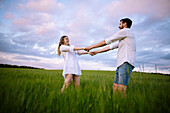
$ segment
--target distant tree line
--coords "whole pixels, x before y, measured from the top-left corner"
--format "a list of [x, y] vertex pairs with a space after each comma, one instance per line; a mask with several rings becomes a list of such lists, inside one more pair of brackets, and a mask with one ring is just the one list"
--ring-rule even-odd
[[0, 64], [0, 68], [22, 68], [35, 69], [42, 69], [44, 68], [40, 68], [28, 66], [20, 66], [16, 65], [4, 64]]

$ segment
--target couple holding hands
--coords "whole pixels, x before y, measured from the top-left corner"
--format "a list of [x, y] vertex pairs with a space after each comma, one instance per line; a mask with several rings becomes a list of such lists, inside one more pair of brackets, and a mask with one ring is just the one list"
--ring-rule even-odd
[[[62, 94], [64, 90], [64, 89], [68, 87], [71, 82], [72, 78], [73, 79], [75, 87], [79, 87], [80, 83], [80, 80], [81, 70], [77, 60], [76, 55], [89, 54], [93, 56], [93, 55], [111, 50], [118, 48], [117, 57], [117, 62], [116, 67], [117, 67], [114, 79], [113, 88], [113, 92], [119, 91], [119, 92], [124, 94], [125, 97], [126, 95], [126, 91], [131, 73], [134, 68], [135, 57], [136, 49], [136, 45], [135, 38], [133, 34], [130, 29], [132, 22], [129, 18], [125, 18], [120, 20], [119, 30], [117, 33], [106, 39], [93, 45], [83, 48], [74, 46], [69, 44], [69, 38], [66, 36], [62, 36], [60, 39], [59, 45], [58, 48], [58, 55], [62, 54], [62, 55], [64, 59], [64, 64], [63, 75], [65, 79], [64, 84], [61, 90]], [[95, 51], [89, 52], [91, 49], [101, 47], [107, 45], [108, 43], [109, 45], [104, 48], [100, 49]], [[84, 51], [77, 51], [79, 50], [86, 50]], [[113, 42], [117, 42], [118, 43], [113, 43]]]

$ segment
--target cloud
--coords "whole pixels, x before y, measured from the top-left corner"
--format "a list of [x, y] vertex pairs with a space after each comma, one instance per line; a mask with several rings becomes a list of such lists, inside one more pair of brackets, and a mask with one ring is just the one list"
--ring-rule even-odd
[[14, 53], [22, 55], [32, 55], [40, 57], [44, 57], [49, 58], [56, 57], [55, 53], [54, 52], [57, 47], [54, 42], [52, 43], [50, 43], [45, 45], [41, 44], [43, 45], [36, 43], [36, 41], [31, 39], [28, 39], [31, 37], [24, 38], [22, 39], [23, 36], [25, 36], [27, 35], [23, 35], [19, 37], [17, 37], [17, 38], [10, 35], [7, 35], [0, 33], [0, 50], [1, 52], [5, 52], [9, 53], [14, 54]]
[[170, 52], [166, 54], [161, 57], [163, 59], [170, 60]]
[[[95, 5], [92, 2], [92, 5], [90, 1], [89, 5], [87, 0], [87, 3], [82, 2], [79, 4], [75, 3], [74, 5], [78, 4], [77, 5], [76, 9], [72, 10], [75, 11], [71, 13], [70, 17], [68, 17], [67, 21], [61, 28], [64, 34], [68, 35], [71, 40], [70, 40], [72, 44], [79, 46], [86, 46], [92, 44], [91, 42], [95, 42], [94, 43], [97, 41], [94, 41], [97, 37], [98, 38], [97, 42], [98, 41], [105, 39], [103, 38], [109, 36], [108, 34], [109, 34], [113, 31], [107, 25], [103, 25], [103, 18], [101, 18], [100, 8], [98, 7], [99, 12], [94, 12], [93, 5], [97, 9]], [[78, 43], [81, 42], [83, 43]]]
[[[116, 0], [112, 2], [112, 3], [107, 6], [106, 10], [107, 14], [113, 17], [117, 16], [121, 17], [119, 16], [127, 15], [125, 16], [138, 14], [143, 15], [148, 15], [152, 16], [156, 18], [163, 18], [168, 17], [170, 16], [169, 11], [170, 11], [170, 7], [169, 0], [153, 0], [155, 1], [151, 0], [144, 0], [140, 1], [132, 0]], [[133, 4], [133, 8], [132, 6]]]
[[33, 48], [33, 49], [38, 50], [44, 52], [45, 52], [47, 51], [48, 50], [43, 47], [39, 47], [36, 43]]
[[36, 14], [28, 14], [21, 16], [23, 17], [18, 18], [14, 18], [13, 23], [12, 21], [13, 30], [21, 32], [27, 32], [32, 31], [38, 27], [39, 26], [43, 24], [44, 24], [48, 23], [52, 21], [51, 18], [51, 16], [49, 14], [45, 13], [40, 13]]
[[28, 1], [27, 3], [23, 4], [20, 3], [19, 2], [18, 7], [23, 8], [25, 8], [31, 11], [40, 12], [49, 12], [47, 13], [52, 12], [58, 12], [62, 11], [62, 10], [64, 7], [65, 6], [61, 3], [59, 3], [55, 0], [35, 0], [37, 1], [33, 0]]
[[11, 14], [9, 13], [8, 13], [5, 14], [7, 15], [3, 16], [8, 19], [11, 19], [15, 17]]
[[[137, 70], [140, 64], [145, 64], [147, 70], [151, 70], [153, 65], [157, 64], [159, 66], [168, 66], [169, 58], [169, 50], [170, 46], [169, 33], [170, 28], [169, 25], [170, 15], [169, 13], [170, 9], [168, 0], [164, 0], [160, 1], [156, 0], [155, 1], [151, 0], [138, 1], [134, 0], [122, 0], [106, 1], [92, 0], [82, 1], [76, 0], [72, 1], [40, 0], [28, 0], [26, 1], [6, 2], [2, 4], [0, 15], [2, 15], [0, 22], [1, 26], [0, 27], [1, 31], [0, 36], [0, 51], [5, 54], [13, 57], [3, 57], [1, 61], [5, 62], [21, 64], [22, 62], [26, 64], [26, 61], [32, 61], [28, 63], [36, 66], [36, 62], [40, 66], [48, 68], [52, 68], [56, 67], [62, 69], [61, 65], [64, 65], [60, 62], [64, 59], [56, 55], [56, 51], [59, 42], [59, 38], [63, 35], [68, 35], [71, 43], [72, 44], [79, 47], [83, 47], [91, 45], [96, 43], [109, 37], [118, 31], [119, 20], [124, 17], [129, 17], [133, 20], [132, 31], [134, 31], [136, 39], [137, 49], [136, 60]], [[100, 54], [93, 57], [86, 55], [78, 57], [79, 61], [81, 65], [82, 69], [107, 69], [111, 70], [115, 68], [116, 64], [116, 52], [118, 52], [114, 50], [107, 53]], [[61, 63], [56, 65], [52, 60]], [[50, 61], [43, 64], [42, 60]], [[8, 6], [8, 10], [3, 10], [7, 8]], [[162, 70], [166, 68], [161, 68]], [[90, 62], [90, 64], [86, 62]]]
[[53, 33], [56, 29], [55, 25], [52, 21], [51, 23], [44, 23], [40, 26], [37, 26], [36, 31], [36, 32], [38, 35], [45, 34]]
[[63, 67], [63, 60], [60, 59], [62, 58], [56, 58], [58, 57], [52, 58], [47, 58], [39, 57], [31, 55], [23, 55], [14, 53], [12, 54], [8, 53], [0, 52], [0, 63], [4, 63], [13, 64], [21, 66], [21, 65], [36, 67], [48, 69], [62, 69]]
[[[30, 30], [33, 29], [34, 26], [32, 26], [30, 21], [29, 20], [24, 18], [19, 18], [21, 19], [15, 19], [13, 20], [13, 24], [16, 30], [18, 30], [22, 32], [25, 32]], [[24, 26], [26, 27], [23, 27]]]
[[[150, 28], [153, 27], [159, 23], [165, 21], [167, 22], [170, 16], [170, 12], [169, 14], [170, 9], [170, 5], [168, 0], [147, 0], [138, 1], [134, 0], [116, 0], [112, 2], [110, 3], [112, 4], [108, 4], [103, 11], [102, 14], [104, 14], [107, 19], [104, 21], [106, 21], [105, 24], [108, 25], [112, 25], [112, 26], [118, 23], [120, 19], [126, 17], [131, 18], [133, 22], [132, 27], [132, 29], [136, 29], [141, 31], [145, 31]], [[113, 21], [116, 20], [118, 21]], [[132, 6], [133, 4], [133, 8]]]
[[57, 38], [55, 37], [58, 37], [60, 33], [58, 28], [54, 22], [50, 14], [44, 13], [39, 13], [37, 14], [26, 14], [22, 16], [19, 18], [14, 19], [12, 25], [12, 29], [14, 33], [10, 35], [12, 35], [10, 39], [13, 44], [22, 45], [26, 46], [29, 48], [34, 48], [34, 45], [37, 44], [41, 46], [43, 45], [44, 47], [45, 48], [49, 46], [53, 43], [56, 42]]
[[[38, 57], [30, 55], [26, 55], [14, 54], [4, 53], [0, 52], [0, 63], [8, 63], [10, 64], [21, 65], [19, 66], [23, 65], [37, 67], [48, 69], [63, 69], [63, 66], [64, 62], [63, 58], [59, 57], [51, 58], [46, 58]], [[85, 60], [79, 60], [79, 63], [82, 70], [86, 69], [87, 70], [112, 70], [116, 68], [112, 67], [111, 67], [105, 64], [101, 64], [100, 62], [88, 61], [88, 62]]]

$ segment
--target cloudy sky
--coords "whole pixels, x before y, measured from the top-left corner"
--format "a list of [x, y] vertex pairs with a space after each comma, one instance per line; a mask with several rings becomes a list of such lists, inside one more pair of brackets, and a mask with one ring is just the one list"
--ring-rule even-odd
[[[63, 65], [63, 60], [62, 56], [57, 56], [55, 52], [59, 42], [60, 37], [63, 35], [69, 35], [70, 43], [78, 47], [85, 47], [105, 39], [112, 35], [118, 31], [119, 21], [121, 18], [128, 17], [132, 19], [133, 23], [131, 30], [134, 32], [137, 46], [136, 57], [136, 71], [155, 72], [155, 65], [157, 65], [157, 72], [170, 73], [170, 4], [170, 0], [0, 0], [0, 63], [9, 64], [33, 66], [48, 69], [62, 69]], [[110, 70], [115, 70], [116, 64], [116, 56], [117, 50], [113, 50], [106, 53], [102, 53], [92, 57], [89, 55], [78, 56], [79, 62], [81, 69]]]

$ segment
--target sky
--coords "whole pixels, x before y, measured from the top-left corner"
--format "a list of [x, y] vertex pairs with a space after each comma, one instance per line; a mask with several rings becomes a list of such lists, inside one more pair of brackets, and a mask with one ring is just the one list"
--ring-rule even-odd
[[[166, 73], [170, 74], [170, 4], [170, 0], [0, 0], [0, 63], [6, 64], [31, 66], [48, 69], [63, 69], [64, 60], [62, 56], [56, 55], [56, 50], [61, 36], [66, 35], [69, 37], [71, 45], [75, 45], [77, 47], [85, 47], [101, 41], [115, 34], [118, 30], [120, 19], [128, 17], [133, 21], [131, 29], [134, 32], [136, 40], [136, 59], [134, 71], [149, 72], [153, 72]], [[112, 50], [108, 52], [98, 54], [94, 56], [86, 55], [77, 56], [80, 66], [82, 70], [115, 70], [116, 66], [117, 50]]]

